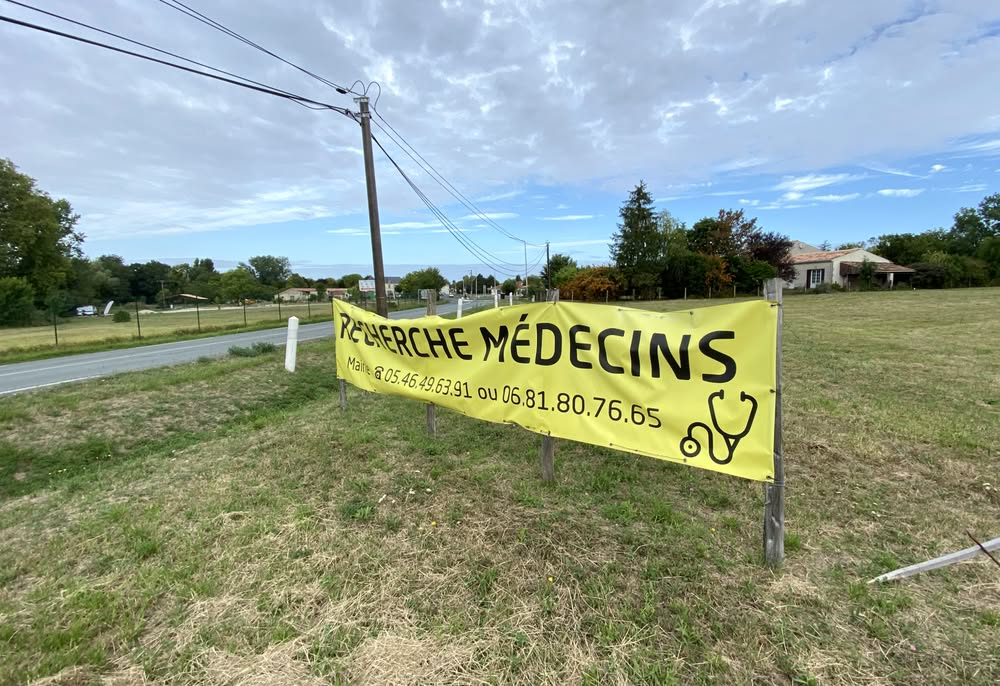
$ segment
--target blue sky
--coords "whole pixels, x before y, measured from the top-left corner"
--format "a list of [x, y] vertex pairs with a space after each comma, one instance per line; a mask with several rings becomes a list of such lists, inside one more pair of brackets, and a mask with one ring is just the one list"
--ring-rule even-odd
[[[375, 132], [390, 154], [477, 247], [473, 256], [433, 218], [380, 151], [376, 159], [387, 273], [434, 264], [454, 278], [468, 271], [523, 273], [524, 248], [488, 224], [492, 222], [527, 242], [529, 267], [538, 264], [544, 242], [584, 263], [605, 263], [620, 204], [640, 178], [645, 180], [657, 206], [689, 224], [722, 208], [743, 208], [765, 228], [810, 243], [855, 241], [886, 233], [946, 227], [956, 211], [1000, 190], [1000, 92], [989, 75], [1000, 73], [1000, 5], [993, 2], [825, 2], [801, 0], [634, 2], [624, 14], [617, 3], [451, 1], [400, 4], [205, 0], [194, 6], [275, 51], [342, 83], [377, 80], [381, 86]], [[4, 25], [0, 29], [0, 67], [9, 78], [0, 97], [0, 153], [79, 210], [87, 254], [120, 253], [126, 260], [214, 258], [223, 268], [262, 253], [289, 256], [296, 270], [313, 277], [371, 270], [359, 127], [348, 119]], [[83, 5], [66, 0], [43, 3], [46, 8], [338, 106], [354, 108], [352, 100], [157, 3], [124, 0]], [[457, 202], [414, 162], [384, 124], [390, 125], [485, 215], [489, 223]], [[1, 6], [4, 14], [65, 29], [66, 25], [13, 6]]]

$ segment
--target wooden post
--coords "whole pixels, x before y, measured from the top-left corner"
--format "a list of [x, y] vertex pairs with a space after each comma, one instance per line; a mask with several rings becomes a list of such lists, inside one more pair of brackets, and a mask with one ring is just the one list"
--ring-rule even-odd
[[[427, 403], [426, 410], [426, 419], [428, 435], [432, 436], [436, 435], [436, 406], [432, 403]], [[436, 314], [436, 306], [437, 292], [433, 289], [428, 290], [427, 308], [426, 312], [427, 316], [432, 316]]]
[[543, 439], [540, 450], [541, 479], [544, 484], [555, 484], [554, 455], [555, 445], [554, 440], [551, 436], [545, 435]]
[[[541, 479], [544, 484], [555, 484], [555, 479], [554, 457], [555, 447], [554, 439], [549, 435], [544, 435], [540, 450], [540, 461]], [[559, 289], [550, 289], [547, 293], [547, 301], [554, 303], [558, 303], [559, 299]]]
[[347, 406], [346, 395], [346, 383], [342, 378], [339, 382], [339, 396], [340, 408], [345, 411]]
[[777, 306], [777, 319], [774, 440], [773, 456], [774, 464], [774, 482], [764, 483], [764, 518], [763, 537], [765, 561], [769, 567], [777, 567], [782, 564], [784, 556], [784, 487], [782, 441], [782, 365], [783, 282], [779, 277], [766, 281], [765, 291], [767, 299]]
[[138, 298], [136, 298], [135, 303], [136, 322], [137, 326], [139, 340], [142, 340], [141, 326], [139, 314]]

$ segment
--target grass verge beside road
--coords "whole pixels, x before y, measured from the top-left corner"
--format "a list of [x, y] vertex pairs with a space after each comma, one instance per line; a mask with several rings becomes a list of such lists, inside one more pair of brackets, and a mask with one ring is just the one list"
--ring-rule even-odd
[[1000, 680], [1000, 584], [995, 567], [985, 558], [883, 587], [866, 585], [878, 573], [967, 546], [966, 529], [987, 538], [998, 534], [1000, 443], [1000, 290], [837, 295], [785, 300], [785, 440], [788, 519], [785, 568], [776, 575], [761, 566], [761, 485], [713, 473], [569, 442], [557, 444], [557, 486], [541, 487], [537, 471], [539, 438], [515, 427], [488, 424], [438, 409], [438, 437], [427, 438], [422, 403], [350, 391], [348, 411], [338, 410], [331, 342], [302, 345], [296, 375], [281, 370], [280, 353], [203, 362], [0, 400], [0, 683], [21, 684], [58, 674], [55, 684], [235, 683], [312, 684], [548, 683], [993, 684]]

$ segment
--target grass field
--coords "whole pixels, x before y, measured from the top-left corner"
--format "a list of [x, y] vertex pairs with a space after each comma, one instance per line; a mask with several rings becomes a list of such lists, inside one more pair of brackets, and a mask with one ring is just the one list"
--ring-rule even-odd
[[422, 403], [350, 391], [347, 412], [339, 411], [331, 342], [301, 348], [298, 374], [285, 374], [278, 354], [198, 363], [0, 400], [0, 684], [533, 684], [996, 684], [1000, 679], [1000, 570], [984, 557], [880, 588], [865, 583], [879, 573], [971, 545], [965, 530], [985, 539], [1000, 533], [1000, 289], [787, 297], [785, 311], [786, 564], [777, 574], [761, 566], [761, 485], [696, 469], [567, 442], [557, 444], [557, 486], [544, 488], [538, 479], [538, 436], [438, 410], [438, 437], [427, 438]]
[[[303, 322], [328, 321], [332, 316], [330, 302], [322, 303], [283, 304], [280, 309], [275, 304], [247, 306], [245, 315], [242, 308], [231, 306], [206, 306], [197, 311], [193, 308], [158, 311], [145, 310], [138, 317], [142, 335], [140, 341], [135, 311], [130, 309], [131, 321], [116, 323], [110, 317], [76, 317], [58, 320], [58, 347], [55, 338], [56, 334], [52, 325], [14, 328], [0, 328], [0, 364], [73, 353], [87, 352], [142, 344], [147, 341], [160, 342], [195, 337], [201, 333], [245, 330], [284, 326], [290, 316], [299, 317]], [[393, 309], [422, 306], [414, 300], [401, 300], [393, 303]]]

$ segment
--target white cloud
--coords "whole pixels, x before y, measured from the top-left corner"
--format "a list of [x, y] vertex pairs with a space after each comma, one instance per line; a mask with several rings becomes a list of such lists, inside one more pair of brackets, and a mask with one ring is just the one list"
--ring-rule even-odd
[[804, 195], [804, 193], [797, 191], [790, 191], [783, 194], [781, 199], [785, 201], [795, 201], [801, 199]]
[[941, 164], [935, 164], [930, 167], [930, 172], [932, 173], [936, 173], [946, 170], [944, 169], [948, 168]]
[[404, 222], [385, 223], [381, 224], [381, 229], [412, 229], [431, 228], [440, 226], [440, 223], [436, 221], [431, 222], [411, 221], [402, 221]]
[[741, 199], [737, 201], [742, 205], [753, 207], [759, 206], [760, 201], [756, 199]]
[[801, 192], [812, 190], [823, 187], [847, 182], [858, 179], [858, 176], [845, 173], [837, 174], [810, 174], [802, 176], [786, 178], [786, 179], [774, 186], [774, 190], [782, 191]]
[[546, 217], [540, 218], [544, 221], [576, 221], [593, 219], [595, 215], [562, 215], [564, 216]]
[[354, 228], [341, 228], [339, 229], [327, 230], [326, 233], [338, 235], [357, 236], [370, 235], [370, 231]]
[[815, 200], [823, 202], [843, 202], [856, 199], [860, 197], [860, 193], [853, 193], [841, 195], [831, 194], [817, 196], [813, 196]]
[[915, 197], [923, 193], [925, 189], [897, 188], [893, 188], [891, 189], [882, 189], [877, 191], [878, 195], [886, 197], [901, 197], [910, 198]]
[[512, 190], [509, 191], [486, 195], [476, 199], [476, 202], [491, 202], [513, 198], [521, 195], [525, 192], [522, 190]]
[[985, 192], [988, 188], [988, 184], [968, 184], [962, 186], [945, 189], [949, 191], [962, 193], [967, 192]]
[[485, 218], [491, 220], [498, 220], [518, 218], [518, 213], [506, 212], [494, 212], [492, 213], [488, 212], [480, 215], [475, 214], [471, 214], [461, 217], [461, 220], [476, 220]]

